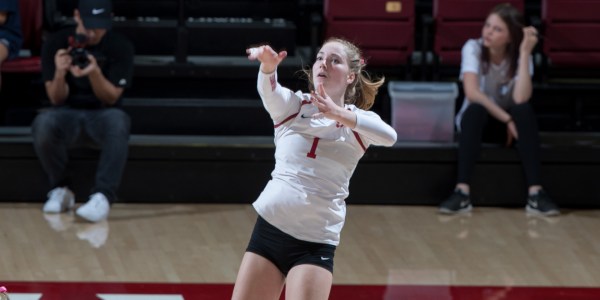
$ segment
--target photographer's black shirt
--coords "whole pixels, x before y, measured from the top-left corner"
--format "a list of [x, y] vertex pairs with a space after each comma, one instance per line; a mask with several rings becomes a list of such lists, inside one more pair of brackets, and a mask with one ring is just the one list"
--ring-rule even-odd
[[[104, 36], [99, 44], [85, 48], [88, 52], [94, 56], [104, 76], [113, 84], [118, 87], [127, 87], [131, 84], [133, 69], [133, 63], [134, 53], [133, 46], [129, 40], [120, 34], [110, 31], [108, 31]], [[73, 77], [70, 72], [67, 72], [66, 81], [69, 86], [69, 95], [65, 102], [65, 105], [76, 108], [99, 108], [103, 107], [102, 102], [94, 95], [88, 76], [77, 78]], [[55, 55], [59, 49], [65, 49], [69, 48], [69, 37], [75, 37], [75, 28], [67, 28], [57, 32], [50, 36], [44, 45], [42, 51], [42, 74], [44, 83], [45, 82], [54, 80], [55, 68]], [[120, 105], [121, 99], [119, 99], [115, 105]]]

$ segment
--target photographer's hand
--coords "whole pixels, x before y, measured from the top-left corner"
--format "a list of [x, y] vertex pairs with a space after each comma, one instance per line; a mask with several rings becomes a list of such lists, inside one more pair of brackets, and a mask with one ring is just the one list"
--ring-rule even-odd
[[71, 66], [72, 60], [71, 56], [69, 54], [71, 48], [67, 48], [69, 49], [59, 49], [56, 53], [54, 59], [55, 60], [55, 64], [56, 72], [63, 77], [65, 77], [64, 76]]
[[72, 62], [72, 58], [70, 54], [71, 47], [67, 49], [59, 49], [54, 56], [55, 70], [53, 79], [45, 82], [45, 86], [46, 92], [50, 100], [53, 105], [62, 105], [69, 94], [69, 87], [67, 83], [65, 77], [70, 68]]
[[70, 70], [71, 74], [75, 77], [82, 77], [87, 76], [91, 73], [96, 71], [100, 72], [97, 62], [93, 55], [89, 54], [87, 56], [89, 62], [87, 66], [85, 68], [81, 69], [79, 66], [75, 65], [70, 66]]
[[88, 55], [89, 63], [84, 69], [74, 70], [75, 72], [80, 71], [81, 76], [89, 75], [88, 76], [94, 95], [106, 106], [113, 106], [120, 98], [123, 92], [124, 88], [119, 86], [116, 86], [106, 78], [101, 69], [98, 65], [96, 59], [92, 55]]

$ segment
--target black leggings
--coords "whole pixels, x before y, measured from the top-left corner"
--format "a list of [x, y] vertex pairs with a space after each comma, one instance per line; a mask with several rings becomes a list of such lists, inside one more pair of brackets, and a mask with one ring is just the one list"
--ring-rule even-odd
[[[490, 116], [485, 108], [479, 104], [471, 103], [466, 110], [463, 115], [461, 123], [461, 130], [459, 135], [458, 168], [458, 183], [469, 183], [473, 169], [480, 152], [482, 141], [498, 143], [505, 143], [507, 138], [506, 131], [507, 125]], [[517, 129], [518, 137], [517, 149], [522, 162], [528, 186], [537, 185], [541, 185], [540, 174], [540, 162], [539, 158], [540, 144], [537, 123], [532, 107], [528, 102], [511, 107], [508, 111], [515, 123]]]

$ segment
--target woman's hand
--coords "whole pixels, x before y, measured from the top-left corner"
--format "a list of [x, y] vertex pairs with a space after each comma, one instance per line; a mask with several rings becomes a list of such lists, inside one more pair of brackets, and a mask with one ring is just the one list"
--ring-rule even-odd
[[518, 140], [518, 134], [516, 126], [513, 120], [511, 119], [506, 123], [507, 127], [507, 139], [506, 146], [509, 147], [510, 147], [513, 141], [514, 140]]
[[317, 87], [317, 91], [311, 92], [311, 100], [313, 104], [319, 109], [319, 113], [313, 115], [312, 118], [322, 118], [324, 117], [330, 119], [337, 120], [336, 118], [339, 114], [340, 106], [335, 103], [325, 91], [322, 82]]
[[267, 45], [257, 47], [245, 49], [249, 60], [257, 60], [261, 62], [261, 71], [268, 74], [274, 72], [279, 64], [287, 57], [287, 51], [282, 51], [278, 53], [274, 51], [271, 47]]
[[315, 119], [326, 118], [337, 122], [336, 126], [341, 127], [342, 125], [348, 127], [352, 129], [356, 127], [357, 121], [357, 115], [353, 112], [344, 108], [343, 103], [340, 105], [335, 103], [325, 91], [324, 87], [322, 83], [317, 85], [317, 91], [311, 92], [311, 100], [312, 104], [318, 108], [319, 112], [311, 116]]
[[536, 29], [533, 26], [523, 27], [523, 39], [520, 46], [520, 53], [524, 53], [531, 54], [534, 48], [538, 41], [538, 34]]

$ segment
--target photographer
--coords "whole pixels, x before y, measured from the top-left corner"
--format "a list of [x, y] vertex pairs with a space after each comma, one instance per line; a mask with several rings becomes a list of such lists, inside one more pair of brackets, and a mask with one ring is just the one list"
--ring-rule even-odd
[[74, 12], [75, 28], [68, 28], [60, 31], [51, 36], [44, 45], [42, 51], [42, 74], [47, 94], [52, 106], [38, 115], [32, 125], [35, 149], [42, 166], [47, 174], [52, 188], [43, 209], [44, 213], [61, 213], [74, 207], [75, 197], [69, 186], [69, 180], [65, 174], [68, 158], [67, 151], [70, 147], [91, 144], [100, 149], [101, 153], [96, 173], [95, 183], [88, 201], [76, 210], [77, 215], [91, 222], [97, 222], [107, 218], [111, 204], [116, 198], [116, 193], [127, 157], [130, 122], [129, 116], [119, 108], [124, 89], [130, 84], [133, 70], [133, 46], [126, 38], [111, 31], [112, 23], [112, 3], [108, 0], [79, 0], [79, 6]]

